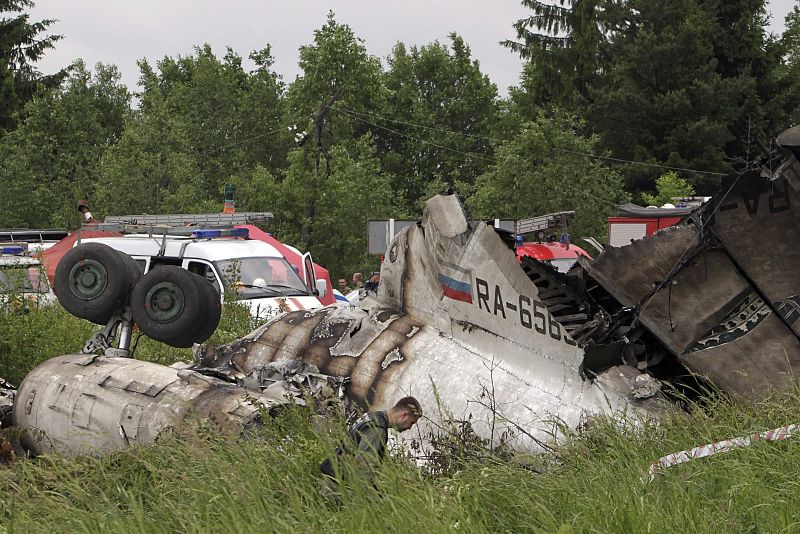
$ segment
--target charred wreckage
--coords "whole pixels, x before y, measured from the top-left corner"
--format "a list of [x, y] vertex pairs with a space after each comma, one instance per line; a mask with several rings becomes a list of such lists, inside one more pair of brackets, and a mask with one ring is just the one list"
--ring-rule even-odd
[[755, 398], [788, 388], [800, 367], [800, 282], [796, 273], [800, 258], [800, 126], [779, 135], [780, 155], [751, 170], [725, 178], [721, 192], [698, 209], [687, 211], [682, 223], [621, 247], [609, 247], [594, 259], [582, 258], [566, 274], [527, 256], [518, 264], [508, 237], [484, 222], [470, 221], [456, 195], [439, 195], [428, 200], [422, 221], [396, 234], [385, 257], [377, 296], [356, 306], [287, 312], [226, 346], [194, 345], [194, 363], [170, 367], [129, 358], [132, 324], [152, 338], [183, 347], [207, 340], [220, 318], [219, 302], [203, 278], [175, 267], [161, 267], [143, 276], [125, 255], [94, 243], [76, 246], [59, 264], [55, 289], [61, 302], [70, 313], [107, 326], [77, 354], [52, 358], [30, 372], [17, 391], [3, 383], [0, 397], [28, 452], [95, 453], [153, 441], [161, 431], [193, 415], [239, 431], [259, 422], [270, 410], [290, 402], [303, 403], [309, 390], [319, 398], [346, 398], [363, 406], [385, 406], [401, 395], [416, 395], [433, 419], [468, 418], [476, 433], [491, 440], [508, 439], [518, 448], [535, 449], [557, 436], [559, 425], [575, 428], [592, 413], [632, 419], [656, 416], [671, 408], [670, 394], [700, 391], [705, 382], [726, 394]]

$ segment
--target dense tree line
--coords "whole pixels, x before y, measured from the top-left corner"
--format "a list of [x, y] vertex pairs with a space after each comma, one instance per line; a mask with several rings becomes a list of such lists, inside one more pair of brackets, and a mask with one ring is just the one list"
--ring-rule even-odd
[[225, 185], [235, 185], [238, 209], [274, 212], [273, 232], [286, 241], [313, 251], [317, 260], [343, 275], [377, 266], [366, 253], [367, 219], [419, 217], [425, 199], [444, 188], [455, 187], [475, 217], [522, 217], [566, 209], [577, 210], [574, 234], [604, 236], [606, 216], [622, 201], [659, 199], [673, 191], [713, 192], [721, 174], [746, 167], [777, 131], [800, 120], [800, 7], [792, 9], [783, 36], [767, 35], [765, 0], [679, 0], [667, 3], [650, 0], [567, 0], [563, 2], [523, 1], [532, 15], [515, 23], [519, 40], [503, 43], [527, 60], [518, 86], [502, 99], [460, 35], [421, 45], [398, 44], [384, 61], [370, 54], [364, 43], [332, 14], [300, 51], [301, 76], [287, 83], [274, 71], [270, 45], [248, 55], [255, 68], [245, 68], [242, 56], [229, 48], [221, 58], [206, 44], [187, 57], [166, 57], [152, 64], [141, 60], [139, 87], [125, 88], [115, 66], [99, 64], [90, 69], [79, 60], [57, 74], [40, 74], [33, 65], [61, 36], [48, 34], [52, 21], [31, 22], [24, 12], [31, 0], [0, 0], [0, 183], [0, 227], [74, 227], [79, 221], [73, 205], [78, 198], [90, 199], [95, 215], [220, 211]]

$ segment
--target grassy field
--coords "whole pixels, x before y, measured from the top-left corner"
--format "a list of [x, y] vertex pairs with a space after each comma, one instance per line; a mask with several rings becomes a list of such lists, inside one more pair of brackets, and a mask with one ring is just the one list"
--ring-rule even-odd
[[[540, 456], [492, 456], [462, 462], [445, 474], [434, 476], [405, 459], [383, 463], [373, 484], [357, 478], [346, 486], [340, 507], [320, 497], [317, 466], [338, 438], [320, 430], [302, 411], [290, 410], [249, 440], [233, 441], [211, 434], [180, 432], [152, 446], [141, 447], [99, 458], [64, 459], [53, 455], [19, 462], [0, 472], [0, 531], [15, 532], [651, 532], [800, 532], [800, 448], [794, 438], [778, 443], [763, 443], [669, 469], [650, 483], [646, 476], [649, 464], [665, 454], [698, 445], [796, 422], [800, 409], [800, 395], [794, 394], [760, 403], [722, 402], [633, 431], [599, 418], [559, 446], [554, 453]], [[54, 308], [21, 316], [0, 314], [0, 374], [15, 382], [40, 360], [80, 348], [92, 327]], [[141, 340], [138, 356], [164, 362], [188, 358], [188, 353]], [[224, 341], [246, 329], [246, 318], [234, 312], [225, 318], [217, 339]]]

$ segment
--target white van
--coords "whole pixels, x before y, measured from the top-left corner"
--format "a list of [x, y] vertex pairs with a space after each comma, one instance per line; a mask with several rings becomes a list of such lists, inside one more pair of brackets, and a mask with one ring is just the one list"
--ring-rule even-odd
[[[224, 299], [223, 290], [235, 296], [237, 301], [248, 306], [255, 322], [261, 322], [286, 311], [321, 308], [322, 304], [302, 280], [307, 279], [314, 280], [314, 273], [297, 273], [275, 247], [261, 241], [228, 237], [216, 238], [131, 234], [126, 236], [83, 239], [82, 243], [101, 243], [131, 256], [145, 273], [159, 265], [176, 265], [207, 278]], [[312, 269], [310, 256], [305, 264]], [[328, 290], [323, 287], [318, 290], [323, 292]]]

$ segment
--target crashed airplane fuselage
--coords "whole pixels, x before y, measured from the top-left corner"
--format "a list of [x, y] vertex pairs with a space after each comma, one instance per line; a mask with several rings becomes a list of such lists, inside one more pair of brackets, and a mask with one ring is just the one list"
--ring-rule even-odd
[[446, 413], [457, 419], [469, 419], [476, 432], [487, 438], [514, 435], [516, 444], [530, 447], [540, 440], [551, 440], [557, 423], [575, 427], [587, 413], [619, 414], [645, 413], [643, 403], [653, 409], [657, 399], [638, 399], [652, 395], [652, 383], [635, 379], [641, 372], [624, 364], [610, 368], [590, 380], [581, 372], [584, 353], [560, 322], [555, 320], [543, 302], [538, 290], [517, 263], [514, 254], [489, 224], [469, 222], [456, 195], [439, 195], [428, 201], [423, 221], [400, 232], [391, 243], [381, 270], [381, 282], [377, 297], [368, 310], [357, 308], [335, 308], [289, 313], [265, 325], [244, 338], [226, 346], [201, 348], [195, 368], [215, 368], [247, 376], [275, 360], [296, 359], [315, 365], [323, 373], [349, 377], [348, 396], [370, 406], [386, 406], [404, 395], [415, 395], [435, 421]]

